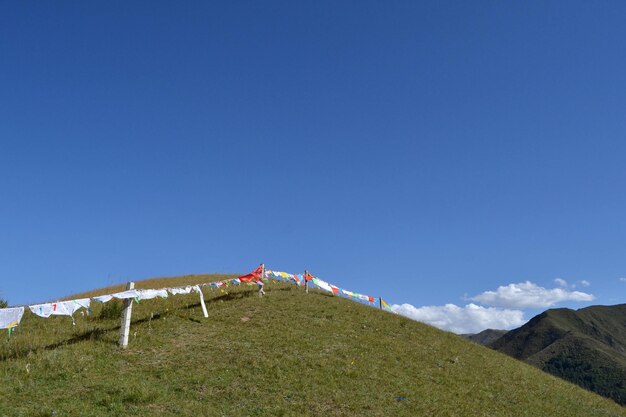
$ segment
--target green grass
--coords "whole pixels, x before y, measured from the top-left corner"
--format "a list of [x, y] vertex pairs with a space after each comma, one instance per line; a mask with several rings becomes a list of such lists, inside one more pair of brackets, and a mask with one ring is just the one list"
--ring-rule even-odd
[[[384, 416], [626, 416], [624, 409], [604, 398], [546, 374], [533, 367], [453, 335], [395, 315], [315, 291], [308, 294], [288, 284], [271, 283], [266, 286], [267, 296], [259, 299], [255, 287], [242, 286], [204, 291], [210, 318], [204, 319], [197, 294], [144, 301], [134, 305], [129, 347], [125, 350], [118, 349], [119, 308], [94, 303], [92, 315], [77, 318], [75, 327], [67, 317], [42, 319], [26, 313], [18, 332], [0, 343], [0, 416], [108, 416], [131, 415], [208, 416]], [[167, 285], [151, 280], [150, 286], [176, 285], [196, 279], [207, 280], [206, 276], [170, 278]]]

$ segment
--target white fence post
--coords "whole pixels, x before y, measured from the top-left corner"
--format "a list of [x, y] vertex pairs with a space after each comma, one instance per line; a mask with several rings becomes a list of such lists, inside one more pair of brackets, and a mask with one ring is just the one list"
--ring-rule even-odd
[[[129, 298], [123, 301], [124, 308], [122, 318], [120, 332], [119, 346], [122, 348], [126, 348], [128, 344], [129, 333], [131, 320], [132, 308], [132, 302], [133, 300]], [[127, 285], [126, 290], [130, 290], [134, 289], [134, 282], [128, 282]]]

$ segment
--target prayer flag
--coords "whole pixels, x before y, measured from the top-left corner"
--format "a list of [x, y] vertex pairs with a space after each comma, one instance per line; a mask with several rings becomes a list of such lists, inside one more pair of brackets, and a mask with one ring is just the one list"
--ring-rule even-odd
[[178, 287], [170, 288], [166, 289], [172, 294], [175, 295], [184, 294], [188, 294], [191, 292], [192, 288], [191, 286], [187, 286], [185, 287]]
[[200, 301], [203, 312], [205, 318], [208, 318], [208, 313], [206, 307], [205, 301], [204, 300], [204, 296], [201, 289], [199, 285], [196, 285], [192, 287], [194, 291], [195, 291], [199, 294], [200, 298]]
[[105, 303], [109, 301], [114, 297], [108, 293], [107, 295], [105, 295], [93, 297], [93, 299], [101, 303]]
[[24, 312], [24, 307], [17, 307], [13, 308], [0, 309], [0, 329], [11, 329], [17, 326], [20, 322]]
[[241, 282], [249, 283], [252, 282], [256, 282], [260, 280], [261, 279], [262, 269], [262, 265], [259, 265], [259, 267], [255, 269], [255, 270], [248, 274], [241, 276], [238, 277]]
[[335, 293], [334, 292], [331, 286], [326, 282], [317, 278], [313, 278], [312, 281], [316, 286], [326, 291]]
[[168, 293], [166, 289], [146, 289], [144, 290], [138, 290], [138, 297], [136, 297], [140, 300], [145, 300], [152, 299], [158, 297], [162, 298], [166, 298], [168, 297]]
[[90, 304], [90, 298], [81, 299], [65, 301], [54, 303], [47, 303], [28, 306], [32, 313], [38, 316], [46, 318], [52, 315], [59, 315], [72, 316], [74, 312], [81, 308], [89, 308]]

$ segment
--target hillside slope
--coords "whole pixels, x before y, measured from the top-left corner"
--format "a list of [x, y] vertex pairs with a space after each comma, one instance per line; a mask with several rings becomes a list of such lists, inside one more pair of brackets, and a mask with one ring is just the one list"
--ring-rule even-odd
[[[144, 301], [134, 306], [129, 348], [121, 351], [117, 346], [120, 310], [117, 303], [94, 304], [92, 315], [77, 318], [75, 327], [67, 316], [43, 319], [26, 314], [16, 334], [0, 344], [0, 416], [116, 416], [120, 415], [219, 416], [277, 415], [362, 416], [626, 416], [625, 410], [613, 402], [490, 349], [420, 323], [350, 301], [314, 291], [308, 294], [288, 284], [270, 283], [265, 298], [258, 298], [254, 287], [243, 286], [205, 292], [210, 319], [202, 317], [197, 294]], [[159, 281], [151, 281], [148, 286], [159, 287]], [[187, 277], [200, 280], [207, 277]]]
[[578, 310], [562, 309], [549, 310], [537, 316], [518, 329], [510, 331], [490, 346], [496, 350], [527, 362], [555, 375], [575, 383], [583, 387], [613, 399], [622, 404], [626, 404], [626, 304], [613, 306], [593, 306]]

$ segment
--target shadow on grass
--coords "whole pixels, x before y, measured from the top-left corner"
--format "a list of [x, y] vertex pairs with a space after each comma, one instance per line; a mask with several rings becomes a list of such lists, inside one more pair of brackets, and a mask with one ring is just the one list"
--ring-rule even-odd
[[[116, 325], [108, 328], [93, 328], [79, 333], [67, 339], [39, 347], [26, 347], [20, 348], [16, 347], [12, 352], [5, 354], [0, 354], [0, 362], [4, 362], [11, 359], [16, 359], [25, 357], [31, 353], [53, 350], [63, 346], [71, 345], [85, 341], [96, 341], [112, 345], [117, 345], [118, 341], [112, 341], [107, 337], [108, 333], [114, 331], [119, 332], [121, 325]], [[209, 305], [220, 302], [226, 302], [243, 299], [248, 297], [257, 296], [258, 292], [256, 288], [248, 291], [229, 292], [209, 299], [205, 299], [205, 303]], [[160, 319], [170, 315], [171, 311], [153, 313], [148, 317], [139, 318], [131, 321], [131, 325], [137, 325]], [[194, 302], [176, 310], [199, 308], [201, 302]], [[292, 291], [291, 287], [279, 288], [268, 289], [268, 293], [275, 291]], [[201, 325], [201, 320], [190, 317], [188, 319]]]
[[109, 328], [93, 328], [77, 334], [68, 339], [39, 347], [30, 347], [16, 348], [11, 352], [0, 357], [0, 363], [12, 359], [17, 359], [25, 357], [31, 353], [37, 353], [39, 352], [53, 350], [62, 346], [69, 345], [89, 340], [101, 341], [105, 343], [115, 343], [105, 339], [105, 335], [110, 331], [118, 329], [119, 331], [120, 326]]

